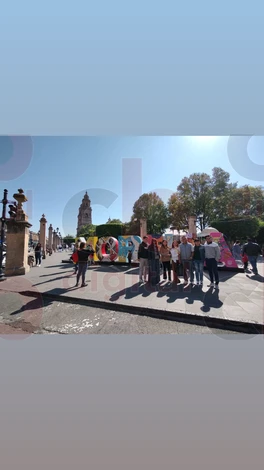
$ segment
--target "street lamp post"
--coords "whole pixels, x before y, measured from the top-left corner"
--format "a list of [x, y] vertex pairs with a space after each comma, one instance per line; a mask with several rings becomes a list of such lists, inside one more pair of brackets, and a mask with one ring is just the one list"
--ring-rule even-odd
[[6, 207], [8, 202], [7, 197], [8, 192], [5, 188], [2, 202], [3, 206], [2, 210], [1, 227], [1, 231], [0, 250], [0, 281], [3, 281], [7, 278], [4, 276], [3, 267], [4, 245], [5, 233], [6, 213]]

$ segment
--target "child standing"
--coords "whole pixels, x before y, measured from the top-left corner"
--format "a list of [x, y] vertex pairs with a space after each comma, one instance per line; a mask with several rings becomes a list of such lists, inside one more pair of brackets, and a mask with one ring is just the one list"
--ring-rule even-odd
[[248, 268], [248, 257], [245, 252], [243, 256], [242, 255], [242, 260], [244, 264], [244, 271], [246, 272]]

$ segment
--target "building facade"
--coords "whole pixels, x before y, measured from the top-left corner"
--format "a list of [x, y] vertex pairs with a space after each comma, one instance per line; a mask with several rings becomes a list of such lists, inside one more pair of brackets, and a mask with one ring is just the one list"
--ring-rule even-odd
[[87, 191], [86, 191], [81, 204], [79, 208], [78, 221], [77, 231], [77, 235], [79, 235], [80, 231], [83, 226], [92, 224], [92, 213], [91, 202], [89, 197]]

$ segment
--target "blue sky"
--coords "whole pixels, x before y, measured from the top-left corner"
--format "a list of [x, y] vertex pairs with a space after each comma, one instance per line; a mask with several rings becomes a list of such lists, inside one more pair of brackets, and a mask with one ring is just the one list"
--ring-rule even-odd
[[[105, 223], [108, 217], [129, 220], [131, 215], [133, 202], [144, 192], [157, 191], [165, 202], [184, 176], [188, 176], [194, 172], [206, 172], [210, 174], [213, 166], [220, 166], [231, 174], [231, 181], [236, 181], [240, 184], [262, 185], [263, 181], [251, 181], [235, 171], [230, 163], [227, 150], [228, 137], [78, 137], [24, 137], [25, 150], [15, 149], [16, 140], [8, 137], [0, 137], [0, 184], [1, 196], [4, 188], [8, 189], [10, 200], [19, 187], [22, 187], [30, 200], [25, 207], [34, 231], [39, 231], [39, 220], [42, 214], [46, 215], [49, 224], [59, 228], [62, 234], [75, 233], [77, 222], [78, 209], [86, 189], [91, 196], [94, 224]], [[264, 137], [254, 137], [249, 140], [248, 153], [253, 163], [263, 164]], [[6, 174], [5, 169], [8, 162], [12, 162], [11, 174]], [[124, 167], [127, 159], [136, 159], [129, 168]], [[20, 175], [14, 173], [15, 179], [11, 179], [13, 168], [19, 169]], [[23, 152], [30, 151], [30, 142], [33, 146], [27, 162], [27, 157]], [[137, 167], [140, 159], [143, 172]]]

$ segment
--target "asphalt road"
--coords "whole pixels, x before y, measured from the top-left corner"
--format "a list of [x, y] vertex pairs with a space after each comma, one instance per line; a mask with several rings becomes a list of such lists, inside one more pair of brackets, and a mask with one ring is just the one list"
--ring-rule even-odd
[[11, 333], [27, 334], [78, 334], [82, 333], [87, 334], [214, 334], [219, 336], [228, 335], [230, 340], [233, 334], [242, 336], [241, 334], [219, 329], [211, 329], [205, 326], [197, 326], [184, 323], [153, 318], [136, 314], [136, 308], [134, 314], [123, 312], [118, 312], [75, 304], [65, 303], [52, 300], [39, 298], [29, 297], [14, 293], [1, 293], [0, 298], [0, 335]]

